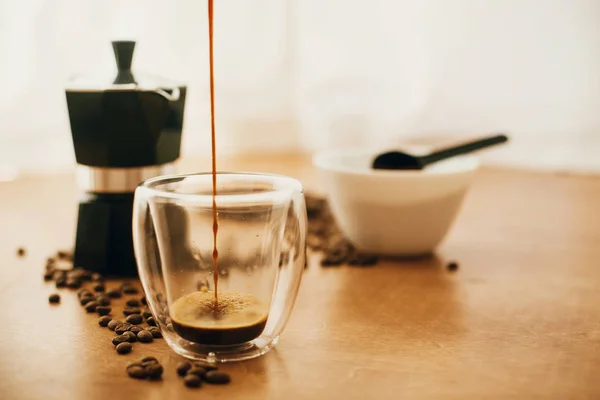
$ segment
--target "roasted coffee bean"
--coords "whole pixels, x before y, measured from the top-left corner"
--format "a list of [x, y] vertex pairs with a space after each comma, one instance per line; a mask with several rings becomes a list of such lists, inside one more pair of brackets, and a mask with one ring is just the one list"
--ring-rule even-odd
[[100, 315], [102, 315], [106, 316], [106, 315], [110, 314], [111, 310], [112, 310], [111, 307], [107, 306], [101, 306], [99, 304], [96, 308], [96, 312]]
[[71, 254], [72, 254], [70, 251], [66, 250], [58, 250], [56, 254], [58, 259], [63, 259], [61, 260], [69, 259]]
[[122, 296], [122, 294], [120, 290], [118, 289], [111, 289], [106, 292], [106, 293], [108, 297], [113, 298], [121, 298]]
[[147, 300], [145, 296], [141, 298], [140, 301], [142, 305], [147, 305]]
[[86, 296], [91, 296], [94, 294], [88, 290], [89, 289], [83, 288], [82, 288], [78, 290], [77, 294], [78, 298], [80, 298]]
[[53, 278], [53, 273], [51, 272], [46, 272], [43, 277], [44, 277], [44, 281], [51, 281]]
[[102, 284], [96, 284], [93, 289], [94, 289], [95, 292], [105, 292], [105, 286]]
[[107, 325], [108, 329], [112, 331], [114, 331], [118, 326], [122, 325], [122, 322], [118, 320], [112, 319]]
[[56, 304], [60, 302], [60, 295], [58, 294], [51, 294], [48, 299], [50, 303]]
[[205, 369], [206, 368], [193, 366], [188, 370], [186, 375], [190, 375], [191, 374], [196, 375], [201, 378], [204, 378], [207, 372], [209, 372]]
[[102, 281], [103, 279], [101, 274], [97, 273], [92, 273], [91, 276], [92, 281]]
[[111, 321], [112, 320], [111, 317], [105, 315], [105, 316], [100, 317], [98, 323], [101, 327], [107, 327], [108, 325]]
[[142, 331], [140, 331], [137, 335], [139, 341], [145, 343], [149, 343], [153, 341], [153, 334], [145, 330]]
[[130, 307], [139, 307], [140, 305], [140, 301], [136, 299], [129, 299], [128, 301], [127, 299], [126, 305]]
[[20, 258], [21, 257], [25, 256], [26, 252], [25, 248], [21, 247], [20, 246], [17, 250], [17, 254]]
[[95, 312], [98, 306], [97, 302], [93, 301], [89, 302], [85, 305], [85, 310], [89, 313]]
[[85, 297], [81, 297], [79, 301], [81, 306], [84, 306], [93, 301], [95, 301], [95, 298], [91, 296], [83, 296]]
[[112, 343], [115, 347], [116, 346], [121, 343], [128, 342], [130, 341], [127, 335], [119, 335], [112, 338]]
[[83, 281], [88, 282], [92, 280], [92, 273], [84, 270], [79, 278]]
[[138, 340], [143, 343], [149, 343], [153, 341], [152, 333], [149, 332], [144, 330], [145, 331], [142, 331], [138, 332]]
[[459, 268], [459, 264], [457, 262], [453, 261], [447, 264], [447, 269], [452, 272], [457, 271]]
[[63, 288], [67, 286], [67, 280], [65, 278], [61, 278], [57, 280], [56, 279], [55, 284], [56, 288]]
[[153, 338], [162, 338], [162, 334], [159, 328], [154, 326], [151, 326], [146, 329], [146, 330], [152, 334]]
[[137, 288], [130, 286], [128, 286], [123, 288], [123, 293], [128, 294], [138, 294], [138, 290]]
[[201, 386], [202, 384], [202, 380], [199, 376], [191, 374], [192, 375], [186, 375], [184, 378], [184, 383], [186, 387], [193, 388], [197, 388]]
[[157, 380], [161, 378], [164, 370], [163, 366], [159, 363], [155, 362], [145, 368], [149, 378], [155, 380]]
[[134, 333], [130, 331], [127, 331], [122, 334], [122, 335], [127, 337], [129, 342], [135, 342], [137, 341], [137, 337], [136, 333]]
[[135, 365], [131, 365], [133, 366], [128, 366], [126, 370], [129, 376], [135, 379], [145, 379], [148, 375], [145, 368], [141, 366]]
[[357, 266], [371, 266], [376, 265], [378, 260], [376, 256], [360, 254], [355, 254], [348, 260], [348, 264], [350, 265]]
[[140, 326], [132, 326], [129, 330], [129, 332], [131, 332], [137, 335], [137, 333], [141, 332], [141, 331], [145, 329]]
[[141, 357], [140, 362], [144, 363], [151, 362], [159, 362], [157, 358], [152, 356], [146, 356], [142, 358]]
[[138, 325], [142, 323], [143, 321], [143, 319], [141, 315], [139, 314], [131, 314], [127, 316], [126, 321], [127, 322], [134, 325]]
[[56, 280], [61, 280], [59, 279], [66, 280], [67, 278], [66, 271], [64, 270], [55, 270], [53, 275], [53, 279]]
[[198, 362], [194, 362], [193, 365], [195, 367], [199, 367], [203, 368], [208, 371], [215, 370], [217, 370], [218, 369], [216, 364], [202, 361], [196, 361]]
[[147, 319], [151, 317], [152, 317], [152, 313], [148, 310], [147, 309], [143, 311], [142, 312], [142, 316], [145, 318], [143, 319]]
[[204, 377], [204, 379], [207, 383], [216, 384], [226, 384], [230, 382], [230, 377], [227, 373], [220, 371], [208, 371]]
[[95, 298], [98, 304], [102, 306], [108, 306], [111, 304], [111, 300], [107, 296], [99, 295], [100, 296], [96, 296]]
[[192, 367], [191, 363], [187, 361], [182, 361], [177, 365], [176, 370], [178, 375], [183, 377], [184, 376], [185, 376]]
[[156, 322], [154, 318], [155, 317], [150, 317], [146, 319], [146, 323], [151, 326], [156, 326]]
[[72, 289], [76, 289], [80, 288], [82, 284], [81, 280], [77, 279], [70, 279], [72, 280], [67, 280], [66, 284], [68, 288]]
[[115, 332], [118, 334], [122, 334], [127, 331], [132, 327], [132, 325], [128, 323], [122, 323], [115, 328]]
[[322, 259], [320, 264], [325, 267], [338, 266], [342, 265], [345, 261], [345, 257], [337, 255], [338, 256], [330, 255], [325, 255]]
[[134, 307], [126, 307], [123, 309], [123, 313], [126, 317], [127, 316], [134, 314], [140, 314], [141, 312], [140, 308]]
[[126, 354], [132, 351], [132, 347], [131, 343], [127, 342], [124, 342], [117, 345], [116, 348], [117, 353], [122, 354]]

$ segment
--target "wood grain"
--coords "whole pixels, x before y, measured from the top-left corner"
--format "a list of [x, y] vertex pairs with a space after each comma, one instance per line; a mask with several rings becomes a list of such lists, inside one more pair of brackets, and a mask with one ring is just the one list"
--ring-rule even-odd
[[[550, 175], [507, 170], [481, 170], [458, 219], [435, 258], [417, 261], [386, 261], [373, 268], [321, 268], [314, 258], [306, 272], [294, 312], [276, 350], [259, 359], [222, 367], [233, 375], [229, 387], [205, 387], [196, 391], [185, 388], [173, 369], [179, 360], [161, 340], [149, 345], [136, 344], [131, 355], [117, 356], [110, 341], [113, 333], [96, 325], [97, 316], [87, 314], [78, 306], [75, 293], [64, 293], [60, 306], [49, 306], [46, 296], [55, 290], [41, 278], [45, 258], [59, 248], [70, 247], [74, 235], [76, 191], [72, 175], [33, 176], [0, 185], [0, 323], [0, 399], [151, 399], [224, 398], [235, 399], [600, 399], [600, 178]], [[320, 191], [316, 175], [305, 156], [283, 155], [275, 157], [248, 157], [221, 161], [222, 168], [284, 173], [300, 178], [308, 190]], [[128, 361], [146, 355], [156, 355], [166, 367], [163, 382], [141, 382], [128, 379], [124, 368]], [[182, 171], [210, 170], [210, 159], [183, 162]], [[461, 268], [453, 274], [444, 269], [446, 260], [457, 259]], [[17, 259], [16, 247], [25, 246], [28, 255]]]

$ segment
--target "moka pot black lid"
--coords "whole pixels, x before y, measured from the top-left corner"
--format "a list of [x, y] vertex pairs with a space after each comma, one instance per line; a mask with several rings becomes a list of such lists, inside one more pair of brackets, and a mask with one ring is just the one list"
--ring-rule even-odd
[[72, 78], [65, 89], [66, 93], [69, 117], [77, 164], [96, 167], [139, 167], [157, 165], [172, 162], [179, 158], [187, 87], [175, 81], [137, 72], [132, 69], [134, 57], [135, 41], [112, 41], [116, 72], [102, 75], [79, 75]]

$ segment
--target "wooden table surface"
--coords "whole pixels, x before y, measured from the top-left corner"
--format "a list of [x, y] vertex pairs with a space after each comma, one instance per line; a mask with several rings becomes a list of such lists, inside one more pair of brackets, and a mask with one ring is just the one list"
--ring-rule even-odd
[[[74, 235], [76, 192], [73, 176], [65, 174], [23, 178], [0, 186], [0, 399], [185, 399], [189, 398], [276, 399], [600, 399], [600, 177], [581, 177], [486, 169], [480, 171], [454, 227], [434, 259], [409, 262], [384, 262], [373, 268], [344, 267], [324, 269], [313, 260], [305, 273], [296, 307], [276, 349], [262, 358], [222, 367], [233, 375], [229, 387], [205, 387], [196, 391], [185, 388], [173, 369], [179, 359], [160, 339], [150, 345], [136, 344], [131, 355], [117, 356], [110, 341], [113, 333], [96, 325], [97, 317], [83, 312], [74, 293], [64, 293], [60, 306], [49, 306], [47, 296], [56, 289], [42, 280], [43, 260], [57, 249], [71, 247]], [[221, 160], [222, 169], [239, 169], [285, 173], [301, 179], [307, 190], [319, 191], [317, 178], [306, 158], [293, 156]], [[126, 376], [125, 364], [144, 355], [156, 355], [166, 368], [162, 382], [135, 381]], [[182, 164], [182, 171], [209, 169], [209, 160], [192, 160]], [[452, 274], [443, 267], [448, 259], [459, 260], [460, 269]], [[15, 256], [17, 246], [24, 246], [28, 252], [22, 259]]]

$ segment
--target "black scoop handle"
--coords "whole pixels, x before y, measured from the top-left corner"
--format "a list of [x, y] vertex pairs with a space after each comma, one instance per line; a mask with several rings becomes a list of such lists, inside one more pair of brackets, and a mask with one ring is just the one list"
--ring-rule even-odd
[[429, 164], [449, 158], [459, 155], [469, 153], [476, 150], [507, 142], [508, 138], [505, 134], [500, 134], [489, 137], [472, 141], [462, 144], [439, 150], [427, 155], [420, 157], [423, 166]]

